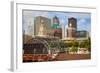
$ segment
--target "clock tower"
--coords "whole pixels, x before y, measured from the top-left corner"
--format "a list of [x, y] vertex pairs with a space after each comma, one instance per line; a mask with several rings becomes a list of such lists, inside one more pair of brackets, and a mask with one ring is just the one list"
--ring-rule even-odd
[[68, 23], [67, 34], [67, 38], [71, 39], [75, 39], [76, 38], [77, 26], [77, 19], [72, 17], [68, 19]]

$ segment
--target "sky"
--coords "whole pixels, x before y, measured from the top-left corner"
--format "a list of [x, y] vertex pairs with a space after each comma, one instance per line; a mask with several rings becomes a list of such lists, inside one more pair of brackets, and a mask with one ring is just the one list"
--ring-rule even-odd
[[59, 18], [60, 24], [61, 25], [68, 26], [68, 18], [73, 17], [77, 19], [77, 30], [85, 30], [89, 32], [90, 34], [91, 30], [91, 14], [90, 13], [76, 12], [62, 12], [58, 11], [60, 12], [52, 11], [41, 11], [27, 10], [23, 10], [23, 15], [22, 13], [23, 17], [23, 20], [22, 18], [23, 22], [23, 30], [25, 30], [25, 33], [28, 34], [32, 34], [34, 22], [34, 18], [38, 16], [41, 16], [46, 17], [52, 19], [53, 19], [54, 16], [57, 16]]

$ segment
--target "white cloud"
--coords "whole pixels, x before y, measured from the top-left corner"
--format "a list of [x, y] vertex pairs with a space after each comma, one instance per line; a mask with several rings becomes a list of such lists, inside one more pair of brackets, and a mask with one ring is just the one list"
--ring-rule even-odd
[[66, 16], [69, 17], [82, 18], [90, 18], [90, 14], [88, 13], [66, 13]]
[[23, 12], [23, 15], [26, 17], [33, 17], [33, 18], [37, 16], [43, 16], [47, 17], [48, 16], [48, 12], [35, 11], [29, 10], [27, 10]]
[[91, 26], [90, 22], [86, 22], [88, 21], [84, 18], [83, 18], [79, 20], [78, 20], [77, 24], [78, 28], [77, 26], [78, 30], [85, 30], [91, 32]]
[[86, 25], [87, 23], [86, 19], [83, 18], [81, 19], [76, 23], [79, 25], [84, 25], [82, 24]]

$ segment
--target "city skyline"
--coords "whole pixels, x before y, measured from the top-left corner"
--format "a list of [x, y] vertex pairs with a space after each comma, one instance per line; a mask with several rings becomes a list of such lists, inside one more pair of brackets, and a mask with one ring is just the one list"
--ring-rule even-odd
[[25, 30], [26, 34], [31, 33], [33, 31], [34, 25], [33, 27], [34, 23], [34, 18], [38, 16], [42, 16], [48, 18], [52, 20], [54, 16], [57, 16], [59, 18], [60, 24], [61, 25], [67, 26], [68, 28], [68, 18], [69, 18], [73, 17], [77, 19], [77, 27], [78, 25], [77, 29], [80, 30], [85, 30], [89, 32], [91, 35], [91, 14], [89, 13], [85, 13], [79, 12], [81, 13], [75, 12], [63, 12], [49, 11], [39, 11], [27, 10], [23, 10], [23, 29]]
[[22, 18], [23, 22], [23, 32], [23, 51], [24, 51], [23, 56], [23, 62], [38, 62], [51, 61], [55, 61], [72, 60], [90, 59], [91, 59], [91, 37], [90, 33], [91, 23], [91, 14], [87, 13], [77, 12], [66, 12], [48, 11], [37, 11], [27, 10], [23, 10]]

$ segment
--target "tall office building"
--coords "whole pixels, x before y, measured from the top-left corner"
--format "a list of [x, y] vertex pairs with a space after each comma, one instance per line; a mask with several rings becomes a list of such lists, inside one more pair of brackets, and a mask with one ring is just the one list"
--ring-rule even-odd
[[52, 28], [55, 29], [59, 28], [60, 27], [59, 23], [60, 25], [59, 19], [56, 15], [54, 18], [53, 16], [53, 23]]
[[47, 36], [47, 35], [51, 29], [51, 20], [45, 17], [39, 16], [37, 17], [35, 17], [34, 22], [34, 35], [37, 36]]
[[60, 25], [59, 19], [56, 15], [53, 19], [53, 23], [52, 27], [53, 31], [53, 36], [55, 37], [62, 38], [62, 29]]
[[68, 18], [68, 27], [76, 28], [77, 30], [77, 19], [72, 17], [70, 18]]
[[77, 19], [72, 17], [68, 19], [68, 23], [67, 34], [67, 38], [70, 39], [75, 39], [76, 38], [77, 28]]

